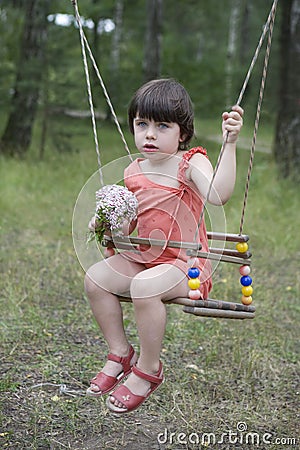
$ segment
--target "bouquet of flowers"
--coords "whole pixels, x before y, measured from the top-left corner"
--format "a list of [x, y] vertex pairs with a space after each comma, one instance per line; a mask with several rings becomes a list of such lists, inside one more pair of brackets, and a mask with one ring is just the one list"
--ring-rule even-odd
[[134, 194], [125, 187], [113, 184], [115, 185], [106, 185], [96, 192], [96, 209], [95, 213], [96, 223], [95, 232], [90, 232], [89, 241], [90, 241], [96, 238], [98, 242], [101, 242], [105, 233], [109, 229], [114, 235], [118, 236], [122, 235], [122, 228], [125, 220], [129, 223], [133, 220], [137, 218], [137, 211], [138, 203]]

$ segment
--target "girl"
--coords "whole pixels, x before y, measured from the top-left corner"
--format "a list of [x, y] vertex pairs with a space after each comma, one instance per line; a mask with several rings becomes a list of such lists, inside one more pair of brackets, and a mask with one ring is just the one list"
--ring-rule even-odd
[[[100, 396], [113, 391], [107, 400], [107, 406], [112, 412], [123, 413], [137, 409], [163, 381], [163, 371], [160, 355], [166, 324], [166, 310], [164, 302], [176, 297], [186, 297], [189, 289], [187, 282], [188, 258], [184, 250], [165, 247], [161, 249], [157, 247], [139, 246], [140, 254], [122, 252], [95, 264], [86, 273], [85, 288], [92, 310], [110, 350], [106, 364], [91, 382], [87, 395]], [[194, 134], [194, 115], [190, 97], [182, 85], [172, 79], [161, 79], [148, 82], [135, 93], [129, 107], [128, 115], [130, 129], [134, 135], [136, 147], [143, 157], [135, 160], [125, 171], [125, 185], [136, 195], [138, 202], [137, 224], [129, 224], [128, 233], [136, 226], [140, 237], [192, 242], [203, 205], [214, 171], [203, 147], [188, 149], [188, 145]], [[235, 184], [236, 158], [236, 143], [242, 124], [243, 109], [236, 105], [231, 112], [223, 112], [222, 132], [229, 135], [221, 162], [213, 182], [208, 201], [215, 205], [222, 205], [230, 198]], [[132, 298], [140, 345], [139, 358], [129, 343], [124, 332], [121, 306], [117, 295], [127, 295]], [[197, 263], [201, 272], [201, 296], [206, 299], [212, 286], [209, 262], [199, 259]], [[208, 247], [205, 225], [203, 220], [198, 233], [198, 242], [201, 242], [203, 251], [207, 251]], [[93, 218], [88, 226], [95, 230], [96, 222]], [[129, 374], [125, 383], [113, 389]]]

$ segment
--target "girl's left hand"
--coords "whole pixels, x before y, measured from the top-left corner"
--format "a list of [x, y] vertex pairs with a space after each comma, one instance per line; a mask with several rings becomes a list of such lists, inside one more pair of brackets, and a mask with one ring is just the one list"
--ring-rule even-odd
[[223, 138], [225, 139], [228, 131], [227, 143], [236, 143], [240, 131], [243, 125], [243, 118], [244, 110], [240, 106], [236, 105], [232, 107], [231, 112], [224, 112], [222, 115], [223, 120], [222, 125]]

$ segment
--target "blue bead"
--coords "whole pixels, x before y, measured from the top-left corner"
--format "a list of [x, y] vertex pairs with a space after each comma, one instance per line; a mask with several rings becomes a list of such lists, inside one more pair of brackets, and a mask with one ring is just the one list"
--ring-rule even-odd
[[249, 276], [244, 276], [240, 278], [240, 281], [241, 285], [246, 286], [250, 286], [252, 282], [252, 278]]
[[189, 268], [188, 270], [188, 274], [189, 278], [197, 278], [200, 274], [200, 270], [198, 268], [194, 267], [193, 268]]

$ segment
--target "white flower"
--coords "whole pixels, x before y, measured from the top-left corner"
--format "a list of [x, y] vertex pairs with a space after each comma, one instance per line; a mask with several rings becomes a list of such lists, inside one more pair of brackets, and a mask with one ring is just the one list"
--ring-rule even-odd
[[105, 231], [108, 227], [115, 235], [122, 235], [122, 227], [125, 221], [129, 223], [137, 218], [137, 211], [138, 203], [134, 194], [125, 187], [117, 185], [106, 185], [96, 192], [96, 218], [100, 225], [96, 228], [95, 233], [98, 240], [101, 241]]

